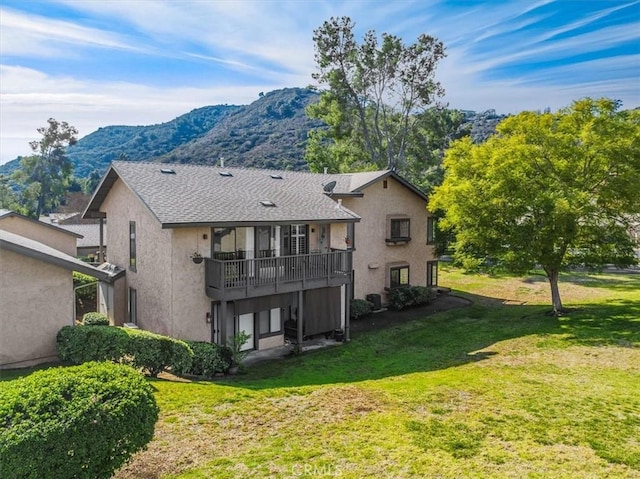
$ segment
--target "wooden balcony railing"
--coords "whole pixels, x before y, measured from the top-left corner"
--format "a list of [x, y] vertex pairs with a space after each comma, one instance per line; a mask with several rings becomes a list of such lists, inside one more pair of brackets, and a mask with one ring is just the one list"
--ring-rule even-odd
[[295, 287], [302, 290], [306, 284], [319, 284], [324, 282], [328, 285], [350, 282], [352, 267], [352, 251], [336, 250], [327, 253], [314, 253], [302, 255], [272, 257], [245, 259], [217, 259], [205, 258], [205, 279], [208, 294], [213, 297], [221, 297], [226, 296], [225, 291], [242, 288], [246, 291], [250, 288], [273, 287], [274, 292], [286, 285], [299, 285]]

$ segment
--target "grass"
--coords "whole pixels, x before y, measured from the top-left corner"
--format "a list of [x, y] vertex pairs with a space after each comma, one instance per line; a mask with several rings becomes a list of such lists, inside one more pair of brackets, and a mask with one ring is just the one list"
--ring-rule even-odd
[[359, 478], [372, 477], [421, 478], [425, 477], [640, 478], [640, 275], [568, 274], [560, 278], [564, 304], [576, 310], [560, 319], [545, 315], [549, 301], [548, 284], [538, 276], [525, 277], [466, 275], [457, 270], [442, 268], [439, 282], [474, 301], [471, 307], [449, 311], [377, 331], [361, 333], [349, 344], [251, 368], [246, 375], [215, 382], [151, 380], [162, 413], [153, 442], [115, 477], [119, 478], [160, 477], [180, 478], [329, 477]]

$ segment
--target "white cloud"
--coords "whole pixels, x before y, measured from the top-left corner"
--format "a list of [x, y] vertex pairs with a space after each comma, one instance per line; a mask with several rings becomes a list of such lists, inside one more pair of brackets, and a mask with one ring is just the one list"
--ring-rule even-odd
[[0, 74], [2, 78], [2, 96], [0, 100], [0, 120], [2, 142], [0, 146], [0, 164], [19, 156], [30, 154], [28, 142], [39, 137], [35, 129], [46, 124], [46, 120], [51, 117], [65, 121], [79, 129], [81, 137], [101, 127], [112, 125], [147, 125], [168, 121], [193, 109], [208, 105], [227, 104], [248, 104], [258, 98], [258, 93], [292, 85], [256, 85], [240, 87], [228, 84], [214, 85], [207, 88], [163, 88], [123, 82], [85, 82], [69, 77], [51, 77], [42, 72], [20, 67], [0, 66]]

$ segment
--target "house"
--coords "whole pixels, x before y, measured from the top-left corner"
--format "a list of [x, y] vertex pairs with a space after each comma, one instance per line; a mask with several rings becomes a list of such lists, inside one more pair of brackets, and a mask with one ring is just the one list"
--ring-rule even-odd
[[426, 286], [437, 286], [438, 264], [435, 254], [434, 228], [436, 219], [427, 211], [427, 196], [417, 188], [394, 172], [390, 170], [336, 175], [330, 175], [336, 183], [331, 197], [360, 216], [361, 220], [355, 227], [355, 238], [351, 239], [353, 248], [354, 298], [379, 300], [384, 304], [387, 289], [409, 285]]
[[63, 229], [53, 224], [42, 222], [9, 210], [0, 209], [0, 230], [7, 231], [40, 242], [65, 253], [72, 256], [76, 256], [77, 246], [77, 240], [83, 237], [80, 234]]
[[342, 330], [348, 340], [350, 299], [373, 294], [382, 299], [386, 289], [410, 284], [435, 284], [438, 278], [428, 231], [432, 226], [424, 195], [392, 171], [333, 175], [299, 172], [133, 162], [114, 162], [103, 178], [84, 213], [83, 217], [108, 219], [109, 262], [126, 269], [126, 297], [115, 300], [126, 305], [126, 317], [113, 317], [115, 324], [134, 323], [141, 328], [183, 339], [210, 341], [223, 344], [239, 330], [252, 334], [246, 349], [265, 349], [282, 345], [288, 335], [301, 342], [304, 337]]
[[63, 229], [79, 235], [77, 243], [76, 257], [87, 258], [92, 261], [98, 261], [100, 250], [100, 246], [102, 243], [102, 250], [106, 257], [107, 248], [104, 240], [106, 233], [106, 225], [102, 225], [102, 232], [100, 224], [92, 223], [81, 223], [77, 224], [59, 224], [58, 226]]
[[[63, 240], [68, 237], [75, 241], [75, 236], [61, 230], [57, 231], [55, 226], [37, 225], [38, 221], [5, 212], [0, 227], [0, 369], [26, 367], [56, 359], [55, 338], [61, 327], [74, 323], [74, 307], [75, 299], [72, 272], [77, 271], [93, 276], [103, 281], [112, 281], [113, 275], [99, 270], [50, 245], [65, 246]], [[37, 241], [24, 236], [32, 233], [41, 240]], [[24, 235], [16, 234], [9, 230], [22, 230]], [[41, 238], [44, 231], [49, 235]]]

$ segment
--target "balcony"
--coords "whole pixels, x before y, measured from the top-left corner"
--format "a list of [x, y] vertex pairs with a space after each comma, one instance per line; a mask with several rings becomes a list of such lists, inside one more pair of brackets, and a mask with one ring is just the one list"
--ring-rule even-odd
[[216, 300], [232, 300], [325, 287], [339, 286], [351, 282], [352, 260], [352, 251], [336, 250], [326, 253], [314, 253], [303, 255], [271, 257], [245, 259], [236, 253], [231, 253], [223, 257], [236, 259], [217, 259], [205, 258], [205, 280], [206, 292], [209, 297]]

